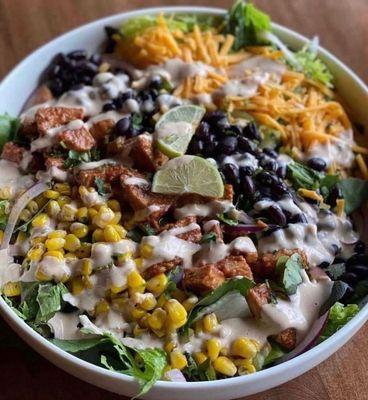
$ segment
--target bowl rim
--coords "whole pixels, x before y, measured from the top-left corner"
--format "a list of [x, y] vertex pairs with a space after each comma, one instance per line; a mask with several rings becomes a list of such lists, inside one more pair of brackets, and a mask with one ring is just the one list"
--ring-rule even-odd
[[[238, 383], [255, 383], [265, 379], [275, 378], [302, 364], [314, 366], [313, 361], [319, 353], [327, 353], [326, 358], [348, 341], [368, 319], [368, 304], [366, 304], [355, 317], [336, 333], [320, 344], [288, 361], [260, 371], [254, 374], [229, 378], [221, 380], [196, 382], [174, 382], [158, 380], [154, 385], [156, 389], [175, 388], [181, 390], [202, 389], [210, 387], [214, 388], [228, 386]], [[37, 48], [14, 67], [0, 82], [0, 91], [5, 84], [11, 84], [11, 80], [16, 79], [17, 75], [24, 65], [32, 63], [34, 58], [41, 53], [47, 54], [48, 47], [56, 42], [67, 38], [95, 25], [111, 24], [144, 14], [173, 13], [190, 13], [197, 14], [222, 15], [227, 11], [225, 9], [212, 7], [184, 6], [169, 6], [167, 7], [152, 7], [113, 14], [90, 22], [68, 31], [52, 39], [43, 45]], [[0, 295], [0, 312], [13, 329], [16, 325], [19, 329], [18, 335], [24, 340], [23, 333], [27, 339], [39, 343], [42, 348], [66, 360], [70, 363], [84, 368], [101, 376], [105, 376], [123, 381], [136, 382], [135, 378], [115, 371], [111, 371], [81, 359], [61, 349], [36, 332], [19, 317], [14, 312]], [[368, 96], [368, 88], [361, 78], [345, 64], [323, 47], [319, 46], [319, 54], [326, 58], [333, 64], [338, 66], [344, 74], [351, 77], [362, 91]], [[282, 34], [301, 43], [309, 42], [308, 38], [291, 29], [276, 23], [272, 23], [272, 27], [277, 35]], [[32, 345], [32, 349], [41, 352]], [[60, 368], [57, 362], [55, 364]]]

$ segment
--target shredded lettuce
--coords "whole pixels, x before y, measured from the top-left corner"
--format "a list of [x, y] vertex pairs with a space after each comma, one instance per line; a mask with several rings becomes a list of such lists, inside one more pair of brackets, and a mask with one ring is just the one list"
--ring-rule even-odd
[[91, 352], [92, 349], [96, 350], [96, 362], [110, 370], [115, 371], [132, 376], [138, 380], [140, 387], [140, 392], [136, 397], [141, 396], [148, 392], [155, 382], [160, 379], [167, 364], [166, 354], [163, 350], [155, 348], [139, 349], [126, 346], [116, 337], [110, 333], [107, 332], [95, 338], [75, 340], [68, 340], [50, 339], [52, 343], [67, 352], [74, 353], [78, 356], [83, 359], [91, 357], [91, 354], [84, 354], [84, 352]]
[[333, 86], [333, 76], [325, 63], [319, 58], [316, 49], [315, 51], [309, 43], [299, 51], [294, 54], [295, 58], [302, 69], [306, 76], [316, 81], [320, 82], [330, 88], [334, 87]]
[[361, 206], [364, 202], [364, 201], [368, 200], [368, 181], [356, 178], [350, 178], [342, 179], [339, 184], [345, 201], [345, 210], [347, 214], [350, 214]]
[[20, 121], [19, 118], [14, 118], [8, 115], [9, 114], [3, 114], [5, 115], [0, 115], [0, 151], [4, 145], [7, 141], [12, 140], [14, 139], [16, 135], [20, 125]]
[[330, 310], [330, 313], [328, 319], [327, 324], [322, 333], [319, 339], [319, 344], [334, 334], [346, 324], [359, 312], [359, 308], [357, 304], [352, 304], [344, 305], [338, 302], [336, 302]]
[[235, 52], [246, 46], [259, 45], [265, 44], [265, 40], [260, 37], [260, 33], [264, 31], [271, 31], [271, 21], [269, 16], [258, 9], [251, 3], [248, 3], [242, 0], [237, 0], [233, 5], [225, 18], [226, 22], [224, 30], [224, 33], [232, 34], [234, 37], [234, 42], [232, 48]]
[[[202, 30], [207, 30], [215, 24], [216, 18], [209, 16], [197, 16], [185, 14], [180, 14], [168, 17], [164, 17], [167, 25], [170, 30], [180, 30], [184, 32], [188, 32], [192, 31], [195, 25], [199, 25]], [[119, 31], [123, 38], [131, 38], [142, 33], [148, 28], [157, 25], [157, 16], [147, 16], [149, 15], [130, 19], [130, 20], [125, 23], [121, 26]]]

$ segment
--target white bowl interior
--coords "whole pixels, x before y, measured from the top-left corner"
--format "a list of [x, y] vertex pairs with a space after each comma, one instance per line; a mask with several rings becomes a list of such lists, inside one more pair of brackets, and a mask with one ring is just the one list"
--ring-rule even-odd
[[[176, 383], [158, 382], [144, 398], [168, 400], [184, 400], [190, 397], [212, 400], [226, 400], [256, 393], [283, 383], [300, 375], [324, 360], [345, 343], [364, 323], [368, 318], [368, 303], [358, 315], [336, 334], [323, 343], [298, 357], [287, 362], [252, 375], [211, 382]], [[169, 7], [157, 9], [148, 9], [111, 16], [88, 24], [61, 36], [37, 50], [19, 64], [3, 81], [0, 86], [0, 114], [7, 112], [12, 115], [18, 114], [27, 98], [37, 85], [40, 74], [47, 66], [55, 54], [83, 48], [92, 53], [98, 49], [104, 38], [104, 26], [109, 25], [116, 26], [133, 16], [150, 13], [167, 12], [165, 13], [182, 12], [214, 14], [223, 14], [225, 10], [203, 7]], [[36, 333], [15, 315], [1, 298], [0, 303], [0, 312], [16, 332], [31, 346], [49, 360], [79, 378], [114, 392], [126, 395], [134, 395], [138, 387], [132, 378], [92, 365], [60, 350]], [[355, 74], [326, 50], [320, 49], [320, 53], [335, 75], [337, 89], [351, 110], [354, 120], [368, 126], [368, 89]], [[280, 38], [292, 48], [297, 49], [307, 42], [306, 38], [290, 30], [275, 24], [274, 29]]]

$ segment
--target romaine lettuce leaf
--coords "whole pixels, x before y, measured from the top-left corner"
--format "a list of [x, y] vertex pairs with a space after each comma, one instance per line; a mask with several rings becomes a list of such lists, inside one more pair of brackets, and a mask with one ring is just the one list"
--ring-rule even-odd
[[331, 336], [340, 329], [347, 323], [359, 312], [359, 308], [357, 304], [352, 304], [344, 305], [338, 302], [336, 302], [330, 310], [330, 311], [326, 327], [324, 329], [319, 339], [319, 344]]
[[350, 214], [361, 206], [364, 202], [368, 200], [368, 181], [356, 178], [347, 178], [341, 180], [339, 184], [345, 201], [345, 213]]
[[6, 142], [14, 139], [16, 135], [19, 128], [20, 122], [19, 118], [14, 118], [8, 115], [9, 114], [3, 114], [5, 115], [0, 115], [0, 151]]

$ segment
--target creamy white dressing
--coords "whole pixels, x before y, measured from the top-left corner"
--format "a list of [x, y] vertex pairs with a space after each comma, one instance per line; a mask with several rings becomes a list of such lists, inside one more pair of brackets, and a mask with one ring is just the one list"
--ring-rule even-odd
[[231, 201], [223, 200], [213, 200], [204, 204], [199, 204], [197, 203], [185, 205], [186, 206], [176, 208], [174, 212], [176, 219], [181, 219], [188, 216], [209, 217], [214, 217], [218, 214], [225, 213], [234, 210], [234, 206]]
[[237, 153], [232, 155], [226, 156], [222, 159], [221, 165], [223, 166], [226, 164], [233, 164], [239, 166], [237, 167], [249, 166], [255, 169], [258, 167], [258, 161], [256, 157], [249, 153], [239, 154], [241, 153]]
[[323, 142], [315, 141], [310, 147], [303, 158], [308, 159], [315, 157], [323, 159], [326, 163], [329, 167], [333, 162], [340, 166], [344, 168], [350, 168], [352, 165], [355, 158], [355, 155], [351, 147], [355, 144], [353, 135], [353, 131], [350, 129], [339, 134], [338, 138], [342, 140], [335, 140]]
[[103, 159], [98, 161], [92, 162], [83, 162], [76, 168], [79, 170], [88, 170], [98, 168], [107, 165], [113, 165], [117, 164], [116, 160], [112, 159], [108, 158], [110, 159]]
[[55, 339], [66, 340], [74, 340], [86, 338], [86, 335], [83, 334], [78, 327], [79, 321], [79, 317], [78, 312], [68, 313], [57, 312], [52, 318], [48, 320], [47, 324], [51, 327]]
[[32, 186], [34, 182], [34, 178], [30, 175], [22, 175], [17, 164], [3, 159], [0, 159], [0, 167], [1, 171], [0, 178], [0, 189], [5, 189], [9, 190], [10, 198], [14, 198], [17, 193]]
[[93, 265], [94, 269], [104, 267], [110, 264], [113, 260], [113, 255], [124, 254], [129, 252], [134, 255], [137, 249], [137, 244], [130, 240], [123, 240], [113, 243], [96, 243], [92, 244], [91, 253], [91, 258]]

